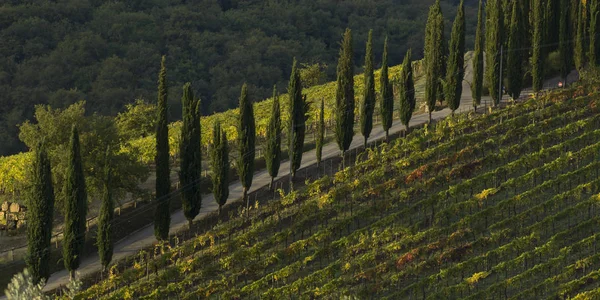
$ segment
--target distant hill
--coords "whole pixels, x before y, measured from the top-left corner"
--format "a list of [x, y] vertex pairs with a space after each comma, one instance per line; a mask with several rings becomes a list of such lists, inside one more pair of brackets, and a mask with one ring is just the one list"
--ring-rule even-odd
[[[0, 6], [0, 156], [25, 150], [17, 137], [17, 124], [31, 118], [36, 104], [49, 104], [58, 109], [82, 99], [87, 100], [87, 111], [114, 115], [138, 97], [154, 102], [160, 55], [167, 54], [172, 118], [178, 118], [180, 91], [183, 83], [189, 80], [202, 99], [204, 114], [236, 107], [241, 84], [248, 81], [252, 97], [257, 100], [269, 97], [274, 83], [284, 93], [294, 55], [303, 63], [326, 63], [326, 80], [333, 80], [340, 37], [345, 27], [353, 29], [355, 59], [358, 73], [363, 63], [364, 45], [368, 29], [374, 29], [374, 54], [379, 65], [385, 34], [390, 37], [390, 65], [399, 65], [407, 48], [412, 48], [417, 59], [422, 55], [423, 33], [428, 7], [434, 0], [332, 1], [328, 0], [270, 1], [256, 0], [142, 1], [67, 0], [51, 1], [10, 1]], [[467, 48], [471, 48], [476, 19], [475, 0], [467, 2]], [[458, 1], [442, 1], [448, 35]]]

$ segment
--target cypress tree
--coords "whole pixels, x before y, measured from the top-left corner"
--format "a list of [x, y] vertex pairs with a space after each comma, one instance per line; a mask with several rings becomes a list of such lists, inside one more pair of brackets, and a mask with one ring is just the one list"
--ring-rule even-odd
[[569, 35], [571, 31], [571, 24], [569, 7], [569, 0], [560, 0], [560, 21], [559, 42], [559, 46], [561, 61], [560, 67], [561, 71], [561, 76], [565, 85], [566, 85], [567, 77], [570, 72], [572, 68], [572, 55], [573, 55], [571, 46], [569, 44]]
[[405, 125], [406, 133], [410, 132], [409, 131], [409, 123], [415, 108], [416, 104], [414, 84], [413, 73], [411, 59], [411, 50], [409, 49], [406, 54], [404, 58], [400, 73], [400, 86], [398, 90], [399, 94], [399, 99], [400, 119], [403, 125]]
[[444, 87], [443, 80], [447, 72], [448, 63], [449, 49], [448, 41], [445, 36], [445, 31], [444, 20], [439, 0], [437, 0], [436, 4], [439, 12], [438, 16], [437, 25], [437, 35], [440, 40], [440, 46], [439, 53], [441, 53], [438, 57], [438, 62], [440, 73], [440, 77], [438, 80], [437, 94], [437, 98], [440, 103], [441, 107], [445, 98], [444, 94], [445, 92]]
[[201, 138], [200, 125], [200, 104], [199, 100], [195, 98], [189, 81], [183, 86], [182, 109], [183, 122], [181, 131], [180, 150], [181, 159], [180, 160], [180, 181], [182, 188], [182, 205], [184, 214], [187, 220], [190, 228], [201, 207], [201, 194], [199, 186], [201, 177], [201, 147], [200, 142]]
[[513, 99], [519, 98], [522, 89], [523, 79], [523, 68], [522, 55], [518, 50], [522, 36], [521, 29], [522, 31], [520, 11], [517, 1], [513, 0], [511, 21], [510, 24], [509, 43], [508, 47], [507, 70], [508, 85], [507, 88], [508, 92]]
[[321, 101], [319, 115], [317, 124], [316, 147], [317, 168], [319, 168], [322, 160], [322, 152], [324, 140], [325, 121], [324, 120], [324, 100], [322, 97]]
[[500, 79], [500, 63], [501, 57], [500, 53], [503, 42], [503, 30], [504, 26], [503, 21], [504, 16], [502, 10], [501, 0], [488, 0], [486, 6], [486, 39], [485, 43], [486, 47], [486, 79], [489, 87], [490, 95], [494, 102], [494, 106], [498, 105], [501, 99], [499, 97], [499, 88], [498, 83]]
[[254, 170], [255, 152], [255, 139], [256, 135], [255, 126], [255, 121], [252, 102], [250, 100], [248, 96], [247, 86], [244, 82], [239, 100], [238, 139], [239, 137], [240, 156], [238, 166], [239, 177], [243, 187], [243, 196], [242, 200], [246, 202], [247, 215], [248, 214], [249, 204], [249, 199], [247, 198], [247, 194], [252, 184]]
[[305, 126], [305, 106], [306, 100], [302, 94], [302, 84], [299, 71], [297, 67], [297, 60], [294, 58], [288, 89], [288, 94], [290, 103], [289, 108], [289, 115], [291, 123], [289, 127], [290, 132], [288, 136], [290, 141], [289, 152], [289, 157], [291, 161], [291, 171], [290, 184], [295, 177], [297, 170], [300, 168], [303, 150], [306, 124]]
[[453, 26], [451, 35], [450, 46], [450, 52], [448, 62], [448, 66], [445, 83], [445, 94], [449, 107], [452, 111], [453, 116], [455, 111], [459, 107], [462, 93], [462, 83], [464, 76], [465, 29], [464, 5], [463, 0], [461, 0]]
[[575, 43], [574, 50], [574, 59], [575, 65], [578, 71], [582, 73], [585, 63], [585, 56], [584, 52], [585, 38], [585, 20], [584, 16], [585, 12], [583, 3], [578, 5], [577, 22], [577, 27]]
[[71, 280], [75, 278], [75, 270], [80, 266], [80, 260], [85, 240], [87, 205], [87, 197], [85, 179], [83, 171], [83, 166], [81, 157], [79, 135], [76, 127], [73, 125], [70, 141], [70, 148], [68, 156], [68, 164], [65, 179], [64, 193], [65, 197], [65, 218], [63, 248], [63, 259], [65, 267], [70, 273]]
[[542, 0], [534, 0], [533, 5], [534, 29], [532, 46], [533, 48], [532, 61], [531, 59], [532, 67], [533, 91], [536, 93], [542, 89], [543, 85], [543, 79], [544, 73], [543, 66], [544, 62], [543, 51], [542, 45], [544, 44], [544, 37], [545, 25], [544, 10]]
[[166, 67], [165, 64], [167, 57], [163, 56], [161, 62], [161, 68], [159, 76], [157, 115], [156, 142], [156, 154], [155, 161], [156, 169], [155, 196], [156, 206], [154, 214], [154, 233], [157, 240], [168, 240], [170, 221], [170, 200], [169, 196], [171, 184], [170, 181], [169, 158], [168, 121]]
[[279, 96], [276, 90], [276, 86], [273, 87], [273, 101], [270, 120], [266, 133], [267, 144], [265, 154], [266, 167], [271, 177], [269, 188], [272, 191], [274, 178], [277, 177], [280, 168], [281, 152], [281, 125]]
[[598, 0], [590, 0], [589, 3], [589, 7], [590, 19], [588, 32], [589, 38], [588, 63], [591, 67], [595, 67], [598, 61], [598, 50], [600, 49], [600, 45], [598, 45], [598, 39], [596, 36], [599, 23], [598, 21], [599, 5]]
[[221, 124], [217, 121], [214, 125], [213, 136], [213, 146], [211, 150], [212, 185], [213, 189], [212, 190], [215, 200], [219, 206], [218, 210], [219, 216], [221, 213], [222, 207], [226, 202], [229, 195], [229, 150], [227, 138], [225, 133], [221, 128]]
[[547, 34], [545, 40], [549, 45], [550, 43], [549, 49], [551, 50], [545, 52], [553, 51], [557, 50], [557, 47], [559, 43], [559, 36], [555, 33], [559, 33], [560, 21], [560, 12], [561, 10], [559, 6], [561, 0], [547, 0], [546, 5], [546, 20], [545, 24]]
[[478, 14], [478, 18], [476, 31], [475, 44], [475, 48], [473, 56], [473, 77], [471, 87], [473, 102], [474, 109], [477, 110], [477, 106], [481, 104], [482, 89], [483, 83], [483, 69], [484, 63], [483, 58], [484, 39], [483, 16], [483, 9], [482, 0], [480, 0], [479, 3]]
[[349, 147], [353, 137], [354, 131], [354, 88], [354, 66], [353, 59], [352, 36], [350, 29], [346, 29], [341, 46], [337, 68], [336, 110], [336, 124], [335, 128], [336, 136], [336, 141], [341, 152], [343, 168], [345, 167], [344, 156]]
[[393, 118], [393, 107], [394, 103], [392, 87], [389, 81], [388, 66], [388, 62], [387, 58], [388, 52], [388, 38], [386, 37], [384, 44], [381, 73], [380, 80], [380, 110], [382, 121], [382, 126], [386, 136], [386, 140], [388, 140], [389, 132], [390, 127], [391, 129]]
[[110, 163], [109, 150], [107, 150], [105, 167], [104, 190], [99, 217], [97, 237], [97, 242], [98, 252], [103, 270], [103, 272], [106, 272], [113, 256], [113, 243], [111, 221], [112, 223], [114, 208], [111, 187], [112, 176]]
[[34, 283], [47, 280], [50, 275], [49, 263], [50, 259], [51, 241], [53, 217], [55, 198], [52, 182], [51, 167], [50, 162], [44, 145], [40, 143], [35, 152], [35, 158], [32, 165], [31, 171], [31, 186], [27, 194], [27, 203], [28, 209], [26, 213], [28, 222], [27, 227], [27, 242], [28, 252], [25, 260], [27, 265], [27, 269], [30, 270]]
[[427, 25], [425, 28], [425, 75], [427, 83], [425, 90], [425, 101], [427, 105], [427, 109], [429, 114], [429, 122], [431, 122], [431, 114], [435, 109], [435, 104], [439, 98], [442, 103], [443, 95], [443, 84], [441, 79], [446, 73], [446, 48], [444, 36], [444, 19], [440, 5], [440, 1], [438, 0], [429, 9], [429, 15], [427, 19]]
[[370, 29], [366, 46], [366, 47], [364, 78], [364, 90], [363, 99], [361, 107], [361, 113], [360, 124], [361, 132], [364, 137], [364, 147], [367, 148], [367, 141], [373, 126], [373, 115], [375, 103], [375, 83], [373, 67], [372, 37], [373, 31]]

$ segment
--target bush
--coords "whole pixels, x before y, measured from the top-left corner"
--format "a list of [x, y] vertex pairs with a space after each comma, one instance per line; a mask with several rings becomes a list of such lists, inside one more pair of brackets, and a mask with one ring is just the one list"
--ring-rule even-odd
[[5, 292], [7, 299], [22, 300], [29, 300], [33, 299], [37, 300], [44, 299], [49, 299], [42, 291], [45, 284], [44, 283], [34, 284], [33, 282], [33, 278], [28, 269], [24, 269], [23, 272], [16, 274], [12, 279], [7, 288]]

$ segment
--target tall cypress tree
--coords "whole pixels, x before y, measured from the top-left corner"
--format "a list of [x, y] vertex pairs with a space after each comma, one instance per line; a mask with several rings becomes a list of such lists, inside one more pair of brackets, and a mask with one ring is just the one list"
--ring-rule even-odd
[[297, 170], [300, 168], [302, 157], [304, 142], [306, 124], [305, 123], [305, 99], [302, 94], [302, 84], [299, 71], [297, 67], [297, 62], [294, 57], [292, 71], [288, 87], [288, 94], [290, 103], [289, 108], [290, 120], [289, 133], [288, 137], [290, 142], [289, 151], [289, 157], [291, 160], [291, 171], [290, 183], [295, 178]]
[[511, 21], [510, 26], [507, 65], [507, 72], [508, 84], [507, 89], [510, 96], [514, 99], [519, 98], [522, 89], [523, 79], [523, 67], [522, 56], [518, 49], [520, 46], [520, 42], [522, 39], [521, 11], [518, 6], [518, 2], [513, 0]]
[[252, 184], [254, 170], [255, 152], [255, 139], [256, 135], [255, 126], [255, 121], [252, 102], [250, 100], [248, 96], [247, 86], [244, 82], [239, 100], [239, 111], [238, 128], [239, 148], [240, 158], [238, 164], [239, 177], [243, 187], [243, 196], [242, 200], [246, 202], [247, 215], [248, 213], [249, 205], [249, 201], [247, 194]]
[[180, 162], [180, 182], [182, 187], [182, 205], [184, 214], [188, 222], [190, 229], [194, 219], [199, 213], [201, 206], [201, 191], [199, 186], [201, 177], [201, 147], [200, 142], [201, 138], [200, 125], [200, 101], [194, 97], [191, 85], [188, 81], [183, 87], [182, 106], [183, 123], [181, 131], [180, 152], [181, 157]]
[[281, 117], [279, 96], [276, 90], [276, 86], [273, 87], [273, 101], [270, 120], [267, 129], [266, 134], [267, 146], [266, 144], [265, 159], [267, 169], [271, 178], [269, 189], [272, 190], [274, 178], [277, 177], [280, 168], [281, 152]]
[[316, 146], [316, 148], [317, 168], [319, 168], [322, 160], [322, 152], [324, 140], [325, 121], [324, 120], [324, 100], [322, 97], [321, 101], [320, 108], [317, 125]]
[[215, 200], [219, 206], [218, 210], [219, 216], [221, 213], [222, 207], [226, 202], [229, 195], [229, 150], [227, 138], [225, 133], [221, 128], [221, 124], [217, 121], [214, 125], [213, 136], [213, 145], [211, 151], [212, 184], [212, 190]]
[[559, 42], [558, 35], [555, 33], [559, 32], [560, 15], [560, 9], [559, 5], [561, 0], [546, 0], [546, 31], [547, 33], [545, 41], [550, 44], [548, 52], [557, 50]]
[[465, 26], [464, 5], [463, 0], [461, 0], [453, 26], [451, 35], [450, 46], [450, 52], [448, 62], [448, 66], [445, 83], [445, 94], [449, 107], [452, 111], [453, 116], [455, 111], [459, 107], [462, 93], [462, 83], [465, 71], [464, 66], [465, 38]]
[[598, 29], [599, 24], [598, 19], [598, 14], [600, 13], [599, 8], [599, 0], [592, 0], [588, 1], [590, 17], [589, 27], [588, 32], [589, 40], [588, 61], [590, 66], [593, 67], [597, 65], [598, 61], [598, 53], [600, 46], [598, 43], [599, 39], [596, 36]]
[[156, 183], [155, 181], [156, 196], [155, 201], [157, 202], [154, 214], [154, 233], [157, 240], [167, 240], [168, 238], [170, 223], [170, 200], [169, 196], [171, 184], [170, 181], [169, 158], [168, 124], [167, 99], [166, 58], [167, 57], [163, 56], [161, 62], [161, 68], [159, 76], [157, 115], [156, 140], [156, 154], [155, 158], [156, 172]]
[[441, 53], [438, 57], [438, 63], [440, 70], [440, 78], [438, 81], [438, 87], [437, 98], [442, 106], [445, 98], [444, 94], [445, 92], [444, 88], [443, 79], [447, 72], [448, 64], [449, 48], [448, 41], [445, 36], [445, 30], [444, 19], [439, 0], [437, 0], [435, 5], [437, 5], [439, 13], [438, 15], [437, 26], [438, 36], [440, 40], [440, 46], [439, 53]]
[[389, 133], [389, 129], [391, 128], [393, 120], [393, 111], [394, 101], [392, 87], [389, 81], [388, 66], [388, 61], [387, 57], [388, 53], [388, 38], [386, 37], [385, 39], [383, 52], [381, 73], [380, 80], [380, 110], [382, 121], [382, 126], [386, 136], [386, 140], [388, 140]]
[[32, 275], [34, 283], [47, 280], [50, 275], [49, 263], [50, 261], [51, 240], [55, 197], [52, 183], [51, 166], [45, 147], [40, 143], [35, 152], [35, 158], [32, 165], [31, 172], [31, 187], [27, 194], [27, 203], [28, 209], [27, 214], [27, 240], [28, 252], [25, 260], [28, 268]]
[[536, 93], [542, 89], [544, 72], [543, 66], [544, 62], [543, 50], [545, 26], [545, 22], [543, 0], [534, 0], [533, 5], [533, 15], [535, 22], [534, 21], [533, 43], [532, 41], [533, 52], [531, 61], [532, 65], [533, 91]]
[[574, 59], [575, 65], [578, 71], [582, 73], [585, 63], [585, 49], [584, 51], [585, 45], [585, 20], [584, 16], [585, 12], [583, 3], [578, 5], [577, 22], [577, 27], [575, 43], [574, 50]]
[[500, 53], [503, 42], [503, 30], [504, 26], [503, 21], [504, 16], [502, 10], [501, 0], [488, 0], [486, 6], [486, 39], [485, 43], [486, 47], [486, 78], [489, 88], [490, 94], [494, 102], [494, 106], [498, 105], [501, 99], [499, 97], [499, 88], [498, 84], [501, 79], [500, 76], [500, 71], [501, 57]]
[[405, 125], [406, 133], [410, 132], [409, 131], [409, 123], [415, 108], [416, 104], [414, 84], [413, 73], [411, 59], [411, 50], [409, 49], [406, 54], [404, 58], [400, 73], [400, 85], [398, 90], [399, 94], [399, 99], [400, 119], [403, 125]]
[[361, 132], [364, 137], [364, 147], [367, 148], [367, 141], [373, 126], [373, 115], [375, 103], [375, 83], [373, 65], [372, 38], [373, 30], [370, 30], [368, 36], [366, 47], [364, 79], [364, 88], [363, 99], [361, 107], [361, 111], [360, 126]]
[[73, 125], [70, 141], [70, 148], [68, 156], [68, 164], [65, 179], [64, 193], [65, 197], [65, 218], [63, 248], [63, 257], [65, 268], [69, 270], [71, 279], [75, 278], [75, 271], [79, 266], [85, 240], [87, 205], [87, 196], [86, 187], [80, 148], [79, 134], [77, 128]]
[[473, 100], [473, 105], [476, 111], [477, 106], [481, 104], [482, 89], [483, 83], [483, 68], [484, 64], [483, 49], [485, 45], [484, 42], [484, 34], [485, 34], [483, 26], [483, 7], [482, 0], [480, 0], [479, 3], [478, 14], [478, 18], [476, 31], [475, 44], [475, 48], [473, 56], [473, 77], [471, 85], [472, 96]]
[[565, 85], [566, 83], [568, 74], [569, 74], [572, 68], [572, 54], [573, 56], [571, 45], [569, 44], [571, 28], [570, 9], [569, 0], [560, 0], [560, 21], [559, 42], [559, 46], [561, 61], [560, 67], [561, 71], [561, 76], [563, 79]]
[[443, 18], [441, 11], [439, 0], [430, 7], [426, 28], [425, 39], [425, 47], [426, 85], [425, 96], [429, 117], [429, 122], [431, 122], [431, 115], [435, 108], [435, 104], [440, 95], [440, 91], [442, 83], [440, 79], [445, 75], [445, 69], [443, 64], [445, 59], [444, 55], [443, 34]]
[[110, 161], [110, 152], [107, 148], [105, 168], [104, 189], [100, 211], [99, 218], [97, 236], [97, 242], [98, 252], [103, 270], [103, 272], [106, 272], [113, 256], [113, 247], [112, 228], [111, 224], [113, 217], [114, 208], [111, 188], [112, 184], [112, 177]]
[[[354, 108], [355, 104], [354, 95], [354, 67], [353, 58], [352, 35], [350, 29], [346, 29], [341, 46], [337, 68], [336, 110], [336, 123], [335, 127], [336, 137], [336, 141], [341, 152], [341, 156], [344, 158], [345, 153], [348, 149], [352, 140], [354, 132]], [[344, 159], [343, 160], [342, 166], [345, 167]]]

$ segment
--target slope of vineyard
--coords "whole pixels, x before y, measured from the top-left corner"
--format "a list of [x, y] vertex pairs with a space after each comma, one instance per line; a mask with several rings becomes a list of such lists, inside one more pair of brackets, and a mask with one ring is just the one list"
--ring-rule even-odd
[[128, 267], [114, 266], [106, 279], [82, 291], [81, 298], [122, 299], [161, 299], [178, 296], [181, 300], [211, 297], [247, 299], [314, 298], [338, 299], [345, 295], [394, 299], [449, 299], [458, 298], [481, 299], [513, 297], [523, 299], [594, 297], [600, 285], [600, 254], [597, 250], [600, 226], [597, 207], [600, 200], [600, 116], [598, 112], [599, 93], [579, 87], [562, 91], [497, 110], [487, 115], [461, 115], [412, 132], [409, 136], [367, 151], [356, 164], [330, 177], [325, 176], [276, 201], [261, 201], [246, 220], [243, 213], [217, 225], [205, 233], [184, 242], [136, 256]]

